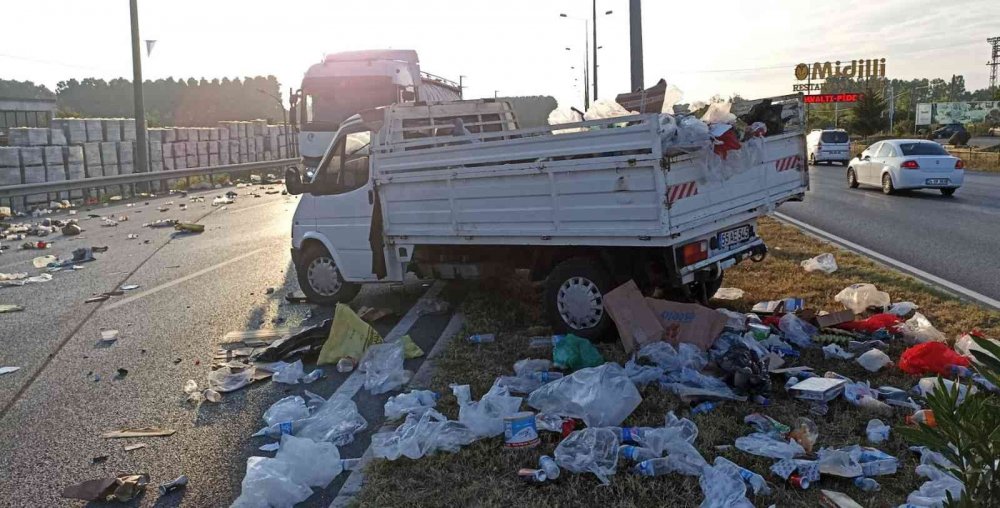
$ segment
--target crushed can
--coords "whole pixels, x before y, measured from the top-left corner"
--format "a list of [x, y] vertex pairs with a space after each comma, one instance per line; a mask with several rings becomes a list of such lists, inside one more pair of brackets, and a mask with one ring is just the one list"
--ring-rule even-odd
[[547, 476], [544, 470], [540, 469], [522, 468], [517, 473], [520, 478], [526, 482], [532, 484], [541, 484], [547, 481]]
[[791, 474], [788, 479], [789, 484], [797, 488], [804, 490], [808, 489], [810, 485], [809, 479], [797, 474]]

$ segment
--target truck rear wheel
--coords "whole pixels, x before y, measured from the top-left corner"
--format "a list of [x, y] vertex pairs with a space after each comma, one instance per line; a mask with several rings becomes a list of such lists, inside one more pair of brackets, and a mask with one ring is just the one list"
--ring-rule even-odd
[[559, 263], [551, 272], [545, 281], [544, 303], [549, 321], [558, 333], [569, 333], [592, 340], [606, 339], [611, 327], [612, 320], [604, 308], [604, 296], [612, 289], [610, 274], [595, 260], [584, 258], [572, 258]]
[[360, 285], [345, 281], [334, 259], [325, 248], [319, 245], [311, 244], [304, 250], [296, 268], [297, 276], [300, 287], [310, 302], [322, 305], [332, 306], [338, 303], [346, 303], [352, 300], [360, 290]]

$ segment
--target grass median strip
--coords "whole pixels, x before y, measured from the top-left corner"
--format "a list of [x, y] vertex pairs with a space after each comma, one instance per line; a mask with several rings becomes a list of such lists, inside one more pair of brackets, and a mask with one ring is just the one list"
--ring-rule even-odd
[[[542, 445], [529, 450], [505, 450], [502, 437], [480, 440], [454, 454], [443, 453], [417, 460], [375, 461], [366, 470], [366, 483], [358, 499], [362, 506], [696, 506], [704, 499], [697, 479], [673, 474], [654, 478], [638, 477], [626, 471], [631, 465], [620, 462], [609, 487], [601, 487], [594, 475], [577, 475], [564, 471], [557, 481], [538, 486], [527, 485], [515, 475], [520, 467], [536, 467], [541, 454], [553, 455], [559, 435], [542, 431]], [[743, 264], [727, 272], [725, 286], [742, 288], [746, 294], [741, 301], [715, 303], [746, 313], [755, 302], [794, 296], [804, 298], [808, 307], [833, 311], [843, 308], [832, 299], [844, 286], [866, 281], [889, 293], [894, 301], [915, 301], [936, 327], [952, 339], [977, 326], [989, 336], [1000, 337], [1000, 314], [959, 300], [911, 278], [771, 220], [761, 222], [761, 233], [772, 250], [765, 262]], [[809, 416], [819, 425], [820, 435], [815, 448], [866, 444], [864, 428], [872, 416], [838, 398], [825, 416], [809, 415], [808, 404], [789, 398], [777, 381], [770, 406], [764, 407], [751, 403], [725, 403], [710, 413], [691, 416], [687, 404], [653, 384], [642, 390], [643, 402], [623, 425], [662, 426], [667, 410], [692, 419], [701, 431], [695, 445], [709, 463], [721, 455], [764, 476], [774, 486], [771, 496], [747, 497], [758, 506], [819, 506], [819, 488], [843, 491], [865, 506], [897, 506], [924, 481], [913, 473], [919, 459], [907, 450], [908, 444], [895, 434], [876, 447], [900, 459], [896, 475], [875, 477], [881, 484], [881, 492], [861, 492], [850, 480], [824, 476], [818, 486], [803, 491], [784, 484], [768, 470], [773, 460], [747, 454], [733, 448], [717, 449], [752, 431], [742, 417], [757, 411], [790, 425], [797, 416]], [[511, 374], [513, 362], [523, 358], [547, 358], [551, 350], [528, 348], [529, 337], [545, 330], [532, 330], [543, 324], [539, 294], [527, 281], [515, 279], [456, 288], [451, 301], [458, 301], [467, 321], [460, 337], [475, 333], [497, 333], [497, 342], [477, 345], [457, 339], [438, 360], [430, 388], [444, 395], [437, 406], [447, 417], [457, 419], [458, 408], [448, 384], [470, 384], [476, 399], [488, 390], [497, 376]], [[852, 361], [824, 360], [819, 349], [803, 351], [798, 365], [813, 366], [820, 375], [829, 369], [859, 380], [870, 379], [872, 386], [891, 385], [908, 390], [918, 381], [891, 365], [872, 375]], [[834, 252], [840, 269], [831, 275], [804, 272], [798, 263], [823, 252]], [[596, 344], [607, 360], [623, 363], [628, 359], [617, 341]], [[896, 361], [907, 345], [897, 339], [886, 352]], [[885, 422], [893, 426], [903, 424], [903, 411]]]

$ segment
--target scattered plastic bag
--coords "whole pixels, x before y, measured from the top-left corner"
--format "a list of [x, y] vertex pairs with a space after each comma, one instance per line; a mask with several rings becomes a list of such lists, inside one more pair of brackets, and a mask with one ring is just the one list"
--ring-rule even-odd
[[825, 253], [801, 262], [800, 264], [805, 271], [809, 272], [820, 271], [827, 274], [834, 273], [838, 268], [834, 255], [829, 253]]
[[289, 396], [279, 400], [266, 410], [263, 416], [263, 420], [269, 426], [284, 422], [290, 422], [307, 418], [309, 417], [309, 410], [303, 398], [299, 396]]
[[627, 110], [613, 100], [607, 99], [599, 99], [593, 103], [583, 116], [586, 121], [621, 117], [634, 114]]
[[817, 425], [811, 419], [803, 417], [799, 417], [795, 421], [790, 432], [787, 436], [802, 446], [806, 453], [811, 453], [814, 445], [819, 436], [819, 431]]
[[225, 393], [237, 390], [253, 382], [255, 371], [255, 367], [237, 368], [227, 367], [220, 368], [209, 373], [208, 377], [209, 387], [214, 390]]
[[968, 367], [970, 363], [969, 358], [958, 354], [942, 342], [925, 342], [906, 349], [900, 356], [899, 365], [900, 369], [909, 374], [918, 375], [933, 373], [945, 376], [950, 375], [952, 366]]
[[403, 369], [404, 361], [404, 345], [399, 341], [390, 343], [376, 344], [369, 348], [359, 366], [361, 370], [365, 372], [365, 378], [364, 387], [374, 395], [380, 394], [399, 389], [403, 385], [409, 381], [411, 374]]
[[843, 290], [834, 297], [835, 301], [842, 303], [846, 308], [851, 310], [856, 314], [860, 314], [870, 307], [883, 308], [890, 305], [891, 301], [888, 293], [880, 291], [872, 284], [863, 283], [851, 285]]
[[602, 356], [587, 339], [581, 338], [571, 334], [567, 334], [553, 346], [553, 358], [552, 363], [558, 368], [571, 370], [571, 371], [583, 368], [600, 366], [604, 361]]
[[427, 410], [435, 407], [438, 398], [438, 394], [432, 391], [426, 390], [413, 390], [408, 393], [395, 395], [389, 398], [385, 404], [384, 409], [384, 413], [387, 419], [394, 420], [407, 415], [412, 414], [420, 415]]
[[551, 361], [544, 359], [523, 359], [514, 363], [513, 368], [516, 376], [525, 377], [533, 373], [538, 372], [547, 371], [551, 369], [552, 365]]
[[[556, 108], [549, 115], [547, 121], [549, 125], [555, 125], [581, 122], [584, 120], [581, 115], [569, 108]], [[582, 128], [573, 128], [569, 129], [552, 130], [553, 134], [564, 134], [576, 132], [582, 132], [586, 130]]]
[[982, 354], [993, 356], [990, 352], [980, 347], [973, 339], [974, 337], [987, 340], [1000, 348], [1000, 341], [993, 339], [988, 339], [977, 330], [964, 334], [956, 340], [954, 350], [960, 354], [970, 357], [974, 362], [973, 351], [978, 351]]
[[894, 314], [900, 317], [905, 317], [919, 308], [919, 306], [912, 302], [898, 302], [893, 304], [887, 311], [889, 313]]
[[297, 359], [294, 363], [276, 362], [267, 367], [274, 372], [272, 380], [279, 383], [290, 384], [298, 384], [300, 380], [305, 375], [302, 361]]
[[848, 478], [853, 478], [863, 475], [863, 469], [858, 460], [857, 453], [852, 453], [849, 446], [848, 448], [837, 449], [823, 448], [818, 453], [818, 461], [821, 473]]
[[312, 496], [312, 487], [326, 487], [343, 469], [337, 447], [330, 443], [319, 443], [285, 434], [282, 438], [280, 447], [274, 458], [258, 457], [250, 457], [247, 462], [247, 471], [241, 486], [241, 493], [232, 506], [237, 507], [290, 507]]
[[708, 124], [721, 123], [731, 124], [736, 121], [736, 116], [730, 112], [732, 104], [728, 102], [724, 102], [720, 103], [714, 103], [710, 104], [708, 109], [701, 119], [701, 121]]
[[785, 338], [800, 348], [808, 348], [813, 346], [812, 337], [817, 334], [817, 329], [812, 325], [804, 321], [792, 313], [787, 313], [779, 320], [779, 328], [784, 334]]
[[640, 359], [645, 359], [668, 372], [678, 372], [685, 367], [697, 371], [704, 369], [708, 363], [708, 355], [695, 345], [687, 343], [680, 343], [676, 349], [668, 342], [658, 341], [644, 345], [635, 356]]
[[735, 439], [735, 444], [736, 448], [754, 455], [779, 459], [790, 459], [806, 453], [802, 446], [793, 440], [787, 442], [776, 439], [767, 434], [759, 433], [755, 433]]
[[709, 130], [709, 126], [705, 123], [693, 116], [683, 116], [677, 122], [677, 134], [676, 147], [682, 151], [684, 147], [692, 149], [700, 150], [711, 145], [711, 136]]
[[619, 426], [623, 420], [635, 410], [642, 401], [642, 397], [621, 366], [614, 363], [607, 363], [599, 367], [582, 369], [570, 375], [547, 384], [532, 392], [528, 400], [529, 405], [540, 411], [581, 419], [590, 427]]
[[892, 364], [890, 357], [885, 353], [878, 349], [871, 349], [858, 357], [856, 361], [857, 363], [870, 372], [876, 372], [888, 365]]
[[452, 389], [460, 407], [459, 412], [459, 421], [475, 434], [480, 437], [492, 437], [502, 434], [504, 430], [504, 417], [512, 415], [518, 412], [523, 398], [510, 396], [508, 389], [495, 383], [488, 392], [478, 401], [471, 401], [471, 391], [468, 385], [453, 385]]
[[364, 321], [348, 306], [344, 304], [337, 304], [327, 340], [323, 345], [317, 363], [318, 365], [329, 364], [336, 364], [341, 358], [348, 357], [357, 362], [371, 345], [384, 342], [382, 338], [372, 326]]
[[867, 440], [872, 443], [880, 443], [888, 439], [890, 432], [890, 427], [880, 420], [878, 419], [871, 419], [868, 423], [866, 429]]
[[624, 369], [626, 374], [638, 388], [657, 381], [664, 375], [664, 369], [658, 366], [642, 365], [638, 365], [634, 357], [626, 362]]
[[603, 485], [610, 484], [609, 477], [615, 474], [618, 455], [618, 439], [614, 432], [605, 428], [588, 428], [573, 432], [559, 443], [554, 453], [554, 457], [558, 466], [575, 473], [583, 473], [590, 472], [596, 475]]
[[295, 436], [308, 438], [317, 441], [327, 441], [339, 446], [346, 445], [353, 441], [355, 433], [362, 431], [367, 427], [367, 421], [358, 411], [356, 404], [350, 398], [334, 396], [326, 401], [307, 419], [300, 421], [301, 427], [295, 432]]
[[[961, 405], [969, 391], [969, 387], [967, 385], [943, 378], [935, 377], [925, 377], [919, 380], [913, 391], [922, 397], [926, 397], [937, 387], [939, 382], [944, 385], [944, 389], [950, 393], [958, 388], [958, 395], [957, 402]], [[974, 394], [977, 387], [973, 387], [972, 390]]]
[[716, 292], [712, 297], [712, 298], [720, 300], [738, 300], [743, 298], [745, 293], [742, 289], [736, 288], [719, 288]]
[[964, 489], [964, 484], [953, 476], [932, 465], [919, 465], [915, 470], [918, 475], [929, 479], [907, 497], [907, 504], [911, 506], [928, 507], [937, 507], [944, 506], [950, 494], [951, 499], [955, 501], [960, 500]]
[[822, 347], [824, 359], [831, 359], [848, 360], [853, 359], [855, 355], [846, 351], [840, 346], [836, 344], [831, 344]]
[[931, 342], [929, 341], [940, 342], [945, 342], [947, 339], [943, 333], [937, 330], [923, 314], [916, 312], [912, 317], [899, 327], [903, 335], [912, 341], [918, 343]]
[[474, 442], [478, 437], [474, 432], [460, 422], [450, 421], [434, 409], [428, 409], [422, 415], [408, 414], [404, 423], [391, 433], [380, 433], [372, 436], [371, 449], [375, 457], [395, 460], [403, 456], [414, 460], [441, 450], [453, 453], [458, 451], [460, 447]]
[[730, 474], [734, 472], [748, 485], [752, 488], [754, 495], [770, 495], [771, 490], [766, 481], [762, 476], [731, 461], [720, 456], [715, 459], [713, 466], [717, 468], [721, 467], [730, 471]]
[[725, 464], [719, 464], [714, 466], [704, 466], [702, 475], [699, 479], [699, 484], [705, 496], [705, 500], [701, 503], [700, 508], [750, 508], [754, 506], [746, 497], [746, 486], [738, 468]]

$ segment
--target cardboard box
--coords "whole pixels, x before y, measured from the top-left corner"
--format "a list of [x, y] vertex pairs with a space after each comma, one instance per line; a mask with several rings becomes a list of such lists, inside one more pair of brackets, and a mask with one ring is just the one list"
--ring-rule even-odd
[[800, 399], [807, 400], [826, 402], [833, 400], [844, 392], [846, 381], [842, 379], [834, 379], [819, 377], [813, 377], [802, 381], [791, 387], [790, 392], [792, 396]]
[[844, 310], [824, 315], [819, 315], [815, 316], [815, 323], [820, 328], [824, 328], [847, 322], [853, 321], [856, 318], [852, 310]]
[[650, 298], [646, 298], [646, 303], [652, 311], [665, 331], [664, 340], [676, 346], [682, 343], [688, 343], [696, 345], [704, 351], [710, 348], [723, 330], [728, 318], [717, 311], [698, 304], [676, 302]]
[[608, 293], [604, 298], [604, 307], [616, 325], [623, 347], [627, 353], [631, 353], [639, 347], [648, 343], [662, 340], [665, 331], [644, 298], [634, 281], [630, 280]]
[[803, 309], [804, 303], [803, 299], [799, 298], [787, 298], [783, 300], [767, 301], [759, 302], [752, 307], [751, 312], [759, 314], [769, 314], [795, 312]]

